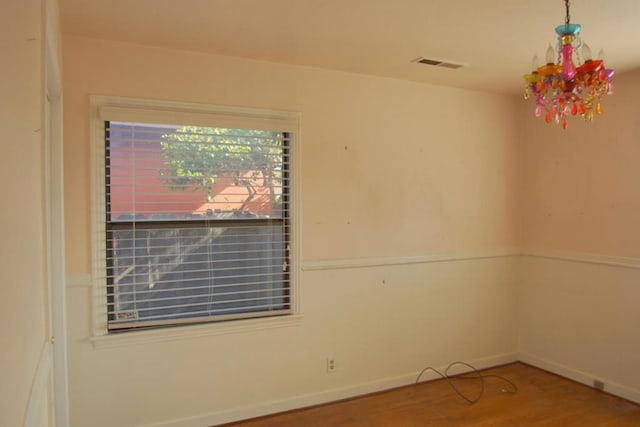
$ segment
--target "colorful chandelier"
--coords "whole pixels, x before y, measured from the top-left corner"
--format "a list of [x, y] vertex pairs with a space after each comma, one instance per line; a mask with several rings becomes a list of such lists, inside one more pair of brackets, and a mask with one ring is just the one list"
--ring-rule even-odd
[[[524, 95], [526, 100], [533, 96], [536, 103], [535, 113], [537, 117], [544, 117], [546, 122], [560, 124], [566, 129], [568, 115], [578, 115], [591, 122], [595, 114], [602, 114], [601, 98], [604, 94], [613, 94], [613, 81], [614, 70], [606, 68], [602, 59], [602, 50], [598, 59], [592, 59], [591, 51], [588, 45], [580, 39], [581, 24], [570, 24], [570, 0], [564, 0], [566, 11], [565, 25], [556, 26], [555, 31], [558, 35], [557, 58], [555, 49], [549, 44], [546, 55], [546, 64], [539, 67], [537, 57], [534, 57], [533, 72], [524, 76], [526, 86]], [[582, 48], [582, 61], [578, 52]]]

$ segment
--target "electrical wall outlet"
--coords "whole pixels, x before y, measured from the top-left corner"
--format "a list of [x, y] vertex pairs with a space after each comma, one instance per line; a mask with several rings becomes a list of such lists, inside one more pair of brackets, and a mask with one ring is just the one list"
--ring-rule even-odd
[[331, 356], [328, 356], [326, 359], [326, 369], [327, 373], [332, 373], [336, 371], [337, 367], [335, 358]]
[[593, 385], [594, 388], [601, 391], [604, 391], [605, 385], [603, 381], [598, 380], [594, 380]]

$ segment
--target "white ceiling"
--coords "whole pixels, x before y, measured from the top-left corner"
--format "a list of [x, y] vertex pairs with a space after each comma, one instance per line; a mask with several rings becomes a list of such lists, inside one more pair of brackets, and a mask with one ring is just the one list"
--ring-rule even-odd
[[[504, 93], [517, 93], [523, 89], [522, 75], [530, 68], [532, 55], [537, 54], [543, 59], [548, 42], [555, 42], [554, 26], [564, 23], [564, 0], [220, 0], [60, 0], [63, 34], [91, 37], [318, 67], [423, 82]], [[583, 24], [582, 37], [595, 53], [604, 47], [607, 66], [621, 72], [640, 67], [640, 0], [571, 0], [571, 22]], [[413, 60], [422, 56], [469, 64], [469, 67], [453, 70], [416, 64]]]

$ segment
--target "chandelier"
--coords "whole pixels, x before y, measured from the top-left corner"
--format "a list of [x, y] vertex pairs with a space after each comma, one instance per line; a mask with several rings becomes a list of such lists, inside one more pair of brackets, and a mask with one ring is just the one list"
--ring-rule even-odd
[[[526, 83], [524, 96], [526, 100], [533, 96], [536, 103], [535, 114], [538, 118], [544, 116], [546, 122], [560, 124], [566, 129], [568, 115], [580, 116], [589, 122], [593, 120], [594, 114], [602, 114], [601, 97], [606, 94], [613, 94], [613, 80], [614, 70], [605, 68], [602, 50], [597, 59], [593, 59], [589, 46], [580, 39], [581, 24], [570, 24], [570, 0], [564, 0], [566, 12], [565, 23], [556, 27], [557, 39], [557, 51], [550, 44], [546, 53], [546, 65], [538, 66], [537, 56], [534, 57], [531, 73], [524, 76]], [[578, 53], [582, 49], [582, 60]]]

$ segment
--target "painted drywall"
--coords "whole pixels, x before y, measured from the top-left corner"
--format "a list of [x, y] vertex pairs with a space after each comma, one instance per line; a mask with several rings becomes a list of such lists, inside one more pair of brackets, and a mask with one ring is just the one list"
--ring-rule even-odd
[[[70, 393], [72, 425], [169, 426], [205, 426], [335, 400], [411, 383], [423, 367], [432, 366], [441, 368], [455, 360], [464, 360], [481, 368], [515, 361], [515, 295], [512, 281], [514, 261], [512, 257], [389, 267], [306, 272], [301, 276], [304, 311], [300, 326], [192, 338], [95, 350], [88, 340], [90, 288], [75, 287], [69, 292], [70, 320]], [[326, 356], [336, 358], [337, 371], [326, 373]]]
[[88, 206], [89, 200], [88, 105], [90, 93], [297, 111], [302, 113], [302, 141], [304, 226], [303, 255], [305, 259], [358, 258], [512, 248], [516, 221], [510, 208], [515, 204], [515, 127], [512, 108], [515, 101], [506, 97], [337, 72], [331, 72], [251, 61], [67, 37], [65, 44], [65, 95], [67, 182], [67, 222], [75, 225], [68, 235], [68, 272], [85, 273], [90, 267]]
[[615, 82], [616, 93], [603, 99], [604, 114], [596, 117], [591, 124], [576, 117], [564, 131], [558, 126], [545, 124], [543, 120], [533, 117], [533, 103], [522, 104], [522, 137], [520, 141], [521, 171], [522, 183], [520, 204], [521, 208], [521, 247], [545, 251], [576, 252], [635, 258], [640, 257], [640, 228], [636, 226], [640, 213], [640, 170], [637, 166], [637, 160], [640, 156], [640, 128], [637, 118], [637, 112], [640, 105], [640, 72], [635, 72], [617, 76]]
[[[516, 345], [514, 269], [516, 259], [508, 256], [403, 264], [403, 260], [435, 254], [493, 254], [512, 249], [516, 241], [517, 133], [513, 98], [367, 76], [72, 37], [64, 38], [66, 264], [73, 284], [68, 293], [71, 425], [118, 426], [162, 425], [201, 426], [409, 383], [425, 365], [442, 366], [458, 358], [485, 365], [513, 361]], [[89, 137], [89, 94], [111, 95], [296, 111], [301, 113], [301, 264], [315, 266], [300, 273], [301, 321], [298, 326], [108, 348], [94, 348], [90, 341], [92, 316], [89, 272], [91, 268]], [[339, 367], [336, 373], [326, 374], [325, 357], [334, 356]], [[366, 260], [349, 268], [333, 269], [340, 260]], [[389, 258], [401, 264], [384, 265]]]
[[518, 289], [519, 359], [592, 386], [595, 379], [604, 382], [605, 390], [633, 401], [640, 402], [640, 372], [637, 367], [640, 356], [640, 343], [635, 339], [640, 321], [640, 312], [637, 308], [640, 297], [640, 264], [634, 268], [588, 262], [525, 256], [520, 259]]
[[532, 105], [524, 113], [520, 150], [521, 156], [520, 245], [527, 252], [556, 258], [525, 256], [520, 263], [518, 280], [519, 350], [524, 359], [591, 385], [595, 378], [604, 381], [607, 390], [640, 402], [640, 377], [637, 362], [640, 358], [640, 342], [634, 338], [640, 319], [637, 303], [640, 299], [640, 262], [640, 232], [637, 222], [640, 217], [640, 169], [637, 165], [640, 157], [640, 129], [636, 115], [640, 104], [640, 71], [616, 77], [616, 93], [602, 101], [606, 112], [591, 124], [574, 120], [568, 130], [544, 124], [532, 117]]
[[1, 220], [0, 224], [2, 239], [0, 262], [2, 293], [0, 308], [2, 319], [0, 323], [0, 379], [0, 425], [9, 426], [23, 425], [32, 387], [45, 340], [45, 308], [46, 288], [44, 280], [43, 199], [43, 156], [42, 126], [43, 72], [42, 53], [41, 0], [26, 0], [18, 2], [4, 2], [0, 16], [0, 50], [4, 57], [0, 82], [0, 114], [3, 135], [0, 174], [3, 183]]

